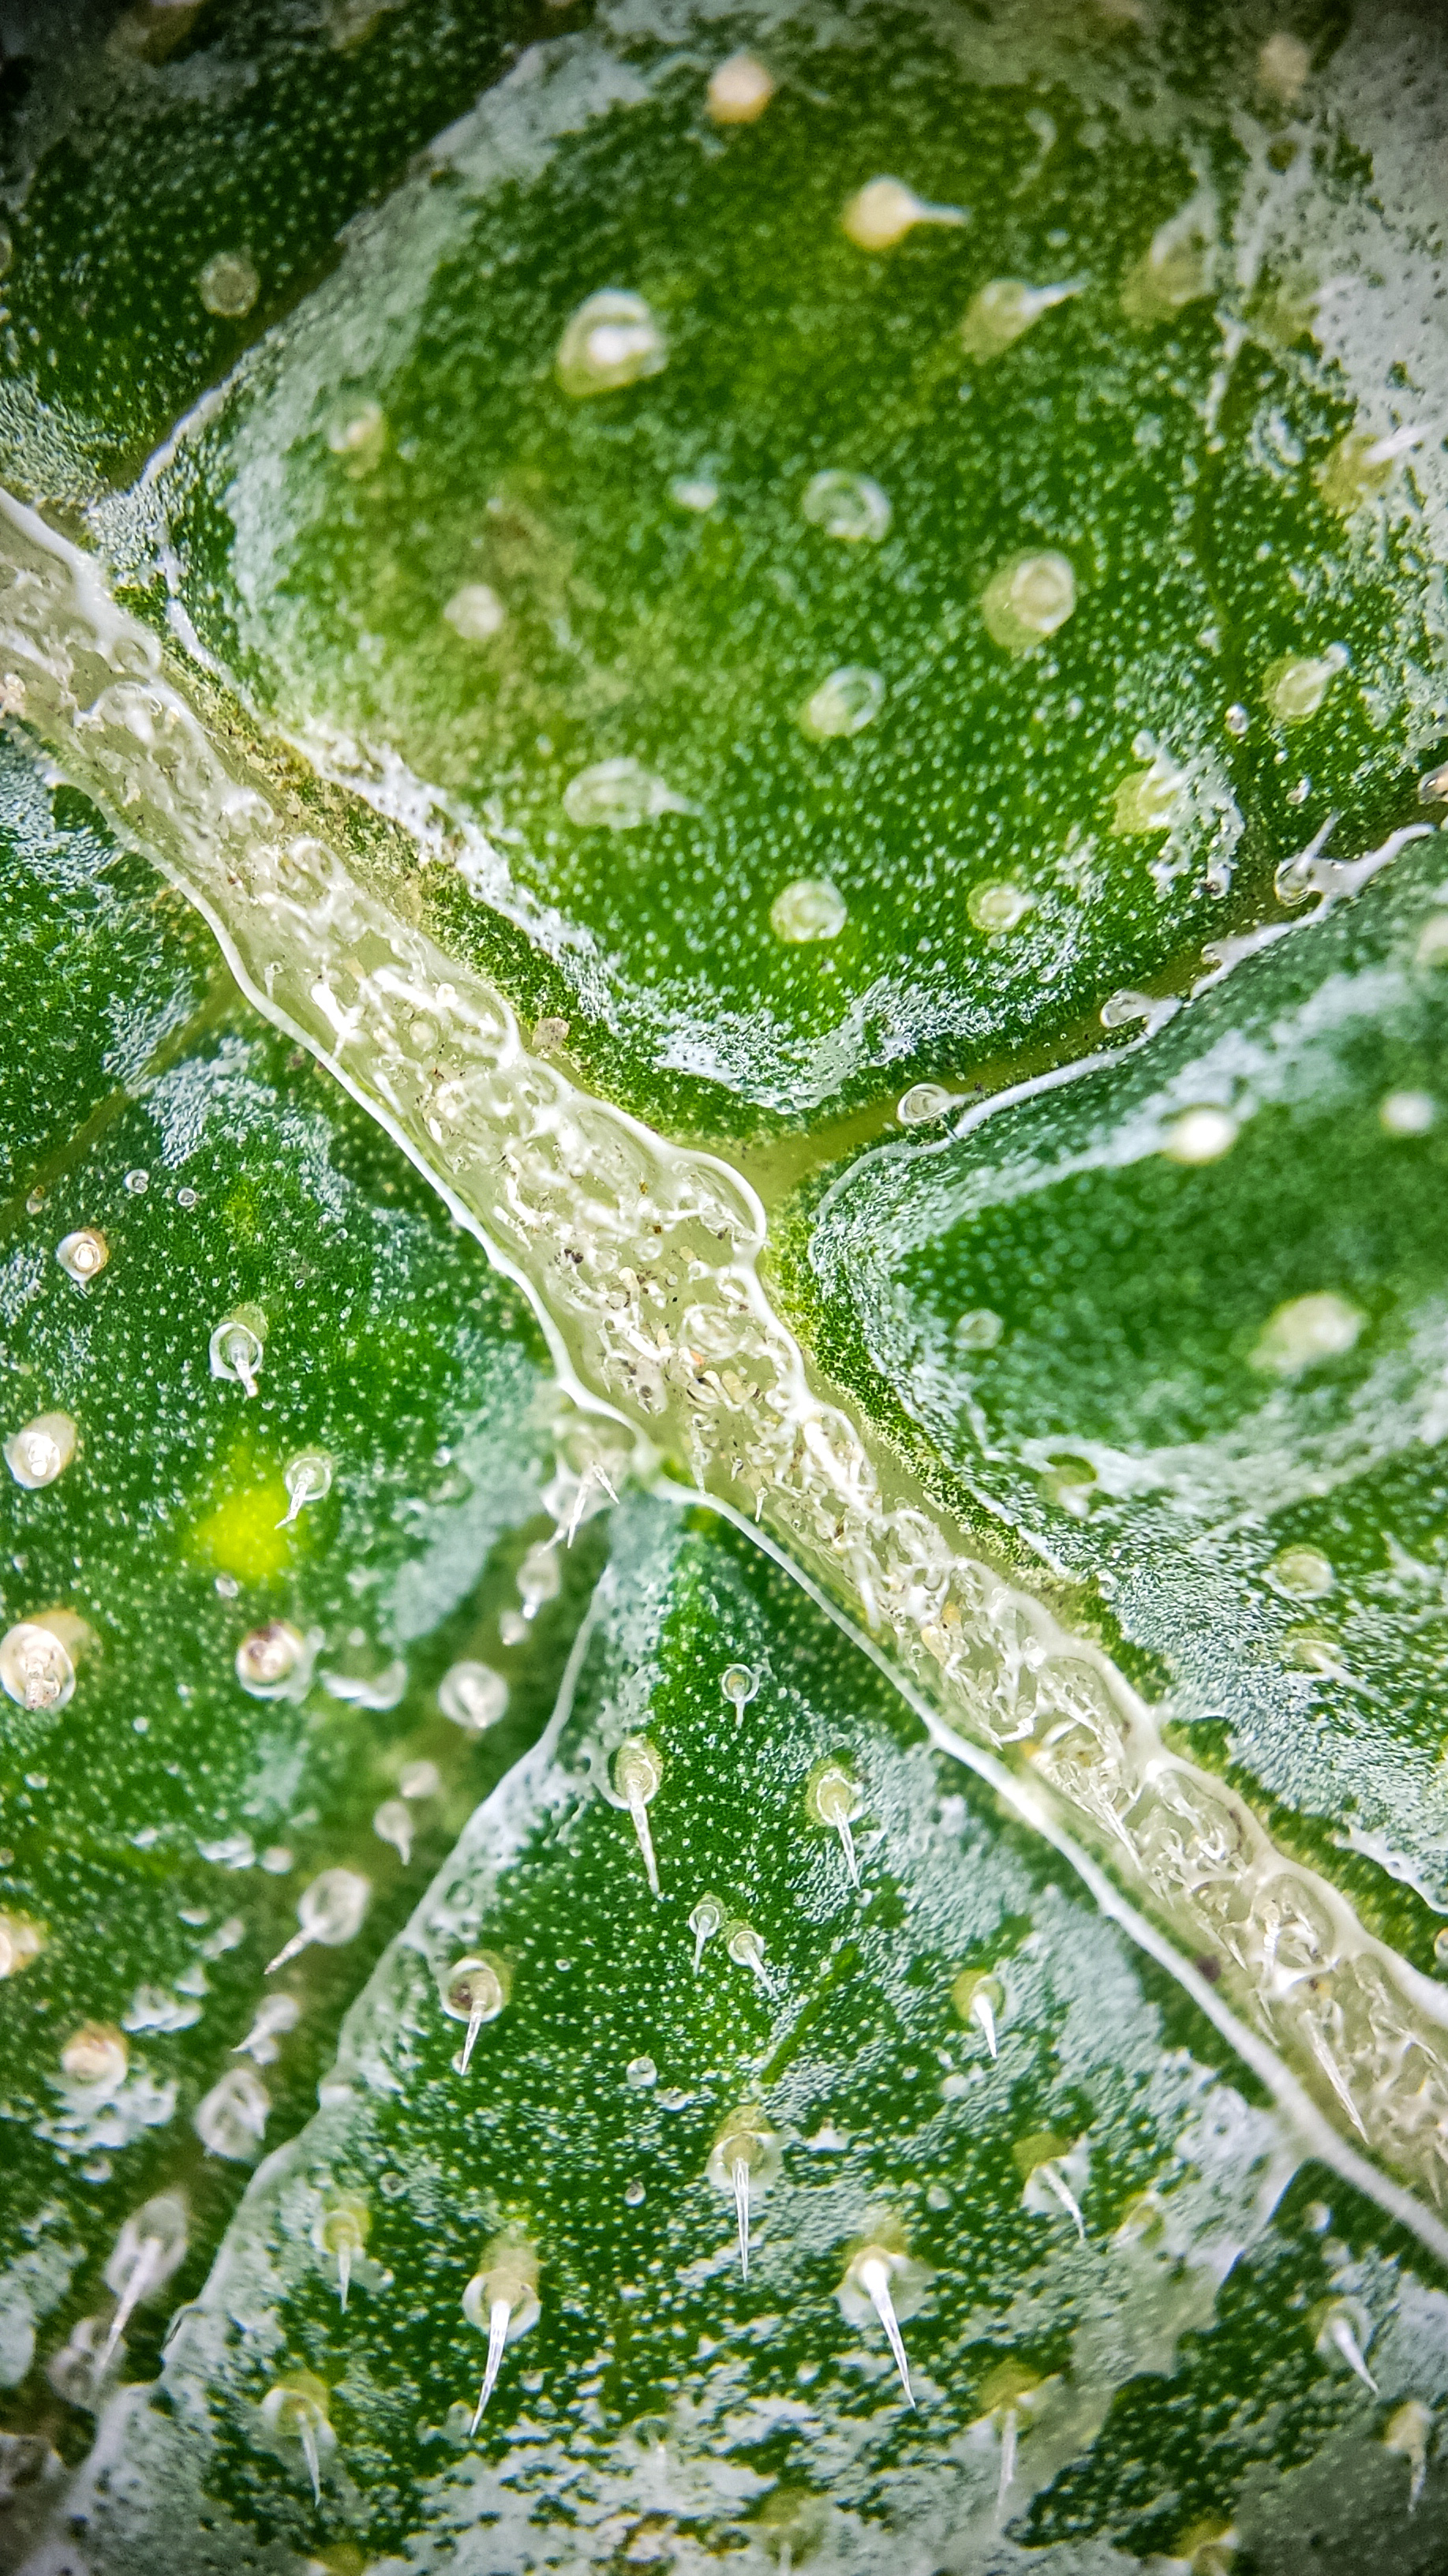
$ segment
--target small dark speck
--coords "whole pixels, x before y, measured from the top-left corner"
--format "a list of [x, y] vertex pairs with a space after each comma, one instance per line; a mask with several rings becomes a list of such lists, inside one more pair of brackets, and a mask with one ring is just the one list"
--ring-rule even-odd
[[1219, 1980], [1221, 1972], [1221, 1963], [1217, 1958], [1207, 1955], [1197, 1957], [1194, 1963], [1198, 1972], [1207, 1982], [1214, 1984]]

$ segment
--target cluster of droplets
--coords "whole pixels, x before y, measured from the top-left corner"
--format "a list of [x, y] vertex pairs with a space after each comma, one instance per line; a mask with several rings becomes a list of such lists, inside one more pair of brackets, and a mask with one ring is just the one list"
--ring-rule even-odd
[[[498, 1256], [534, 1292], [581, 1387], [684, 1463], [698, 1489], [755, 1518], [834, 1596], [843, 1599], [960, 1736], [1029, 1764], [1063, 1813], [1108, 1847], [1120, 1874], [1195, 1955], [1205, 1953], [1264, 2035], [1371, 2150], [1448, 2206], [1448, 2063], [1444, 1998], [1367, 1935], [1328, 1883], [1284, 1859], [1238, 1797], [1166, 1748], [1150, 1713], [1100, 1652], [1066, 1635], [1043, 1605], [968, 1548], [937, 1511], [914, 1500], [850, 1415], [817, 1395], [798, 1344], [771, 1307], [757, 1271], [764, 1215], [745, 1183], [716, 1157], [671, 1145], [578, 1088], [554, 1058], [528, 1051], [508, 1004], [397, 914], [334, 847], [301, 830], [263, 759], [213, 741], [152, 637], [114, 605], [92, 565], [17, 504], [0, 511], [0, 664], [24, 683], [27, 712], [103, 806], [143, 812], [151, 848], [216, 921], [256, 997], [343, 1072], [485, 1232]], [[1000, 618], [1039, 638], [1073, 605], [1068, 564], [1044, 555], [1014, 563], [1000, 593]], [[1350, 864], [1314, 861], [1309, 887], [1328, 901], [1391, 853]], [[263, 1337], [239, 1311], [219, 1354], [233, 1377], [244, 1355], [255, 1379]], [[902, 207], [867, 189], [855, 209], [855, 238], [898, 222]], [[648, 1865], [644, 1771], [620, 1789]], [[621, 314], [589, 327], [643, 334], [643, 320]], [[587, 360], [623, 363], [623, 341], [607, 340]], [[1167, 246], [1155, 282], [1163, 294], [1174, 276]]]

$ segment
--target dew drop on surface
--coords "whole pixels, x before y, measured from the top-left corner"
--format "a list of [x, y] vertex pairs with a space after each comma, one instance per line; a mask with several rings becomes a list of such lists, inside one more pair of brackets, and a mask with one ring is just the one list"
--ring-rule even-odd
[[124, 2082], [129, 2066], [128, 2044], [120, 2031], [107, 2024], [89, 2022], [82, 2025], [65, 2042], [59, 2059], [66, 2080], [102, 2099], [109, 2098]]
[[836, 888], [828, 880], [798, 879], [785, 886], [775, 898], [770, 909], [770, 925], [776, 937], [789, 945], [834, 940], [844, 928], [848, 909]]
[[4, 1458], [15, 1481], [28, 1490], [38, 1490], [53, 1484], [75, 1457], [78, 1430], [70, 1415], [54, 1411], [34, 1418], [4, 1441]]
[[473, 643], [484, 643], [496, 636], [506, 622], [507, 610], [497, 593], [486, 583], [472, 583], [460, 587], [448, 601], [441, 614], [461, 640]]
[[776, 91], [776, 82], [766, 66], [748, 51], [739, 51], [716, 66], [710, 77], [707, 90], [708, 111], [716, 124], [737, 125], [755, 122], [768, 106]]
[[149, 1187], [149, 1174], [143, 1169], [137, 1168], [125, 1173], [124, 1184], [128, 1192], [135, 1196], [144, 1195]]
[[282, 1478], [289, 1498], [289, 1509], [278, 1527], [286, 1527], [295, 1522], [305, 1508], [324, 1499], [330, 1491], [333, 1479], [333, 1465], [330, 1457], [321, 1451], [307, 1451], [297, 1455], [287, 1462]]
[[1159, 753], [1148, 766], [1127, 776], [1115, 790], [1112, 830], [1119, 837], [1149, 837], [1167, 832], [1175, 821], [1183, 783], [1183, 773], [1167, 755]]
[[922, 1082], [911, 1087], [897, 1103], [896, 1116], [899, 1123], [907, 1128], [929, 1123], [945, 1115], [959, 1103], [959, 1097], [940, 1084]]
[[960, 227], [966, 219], [961, 209], [931, 204], [920, 199], [908, 186], [893, 177], [882, 176], [869, 181], [847, 203], [841, 214], [841, 225], [848, 238], [865, 251], [880, 252], [898, 245], [917, 224]]
[[332, 1947], [348, 1944], [359, 1931], [370, 1901], [371, 1884], [364, 1876], [344, 1867], [334, 1867], [320, 1873], [303, 1892], [297, 1906], [300, 1929], [266, 1966], [268, 1975], [312, 1943]]
[[1434, 1125], [1436, 1118], [1436, 1105], [1431, 1095], [1420, 1091], [1397, 1091], [1386, 1094], [1379, 1106], [1380, 1123], [1387, 1134], [1400, 1138], [1411, 1138], [1426, 1134]]
[[1293, 725], [1305, 722], [1317, 713], [1344, 664], [1345, 656], [1330, 653], [1321, 657], [1282, 657], [1264, 674], [1263, 695], [1270, 713], [1279, 723]]
[[719, 498], [719, 486], [705, 477], [675, 477], [668, 486], [670, 498], [678, 508], [697, 515], [705, 515], [715, 507]]
[[982, 619], [993, 641], [1015, 655], [1031, 650], [1055, 633], [1072, 617], [1077, 603], [1074, 571], [1067, 557], [1058, 551], [1018, 554], [1001, 565], [984, 588], [980, 605]]
[[974, 926], [988, 936], [1000, 936], [1017, 927], [1033, 908], [1033, 898], [1022, 889], [1009, 883], [999, 882], [979, 886], [971, 890], [966, 902], [967, 915]]
[[260, 290], [260, 278], [254, 263], [244, 251], [216, 253], [202, 268], [196, 281], [201, 302], [209, 312], [219, 318], [238, 319], [249, 313], [255, 304]]
[[577, 773], [564, 788], [562, 802], [567, 819], [579, 828], [630, 831], [667, 813], [687, 811], [684, 801], [633, 757], [618, 757], [594, 764]]
[[427, 1758], [406, 1764], [398, 1776], [398, 1788], [403, 1799], [418, 1801], [432, 1799], [440, 1794], [443, 1786], [441, 1774], [436, 1764]]
[[372, 1821], [373, 1832], [377, 1837], [396, 1849], [404, 1868], [410, 1864], [414, 1829], [413, 1820], [407, 1805], [400, 1797], [384, 1801], [375, 1811]]
[[562, 390], [577, 399], [622, 389], [659, 373], [667, 365], [668, 350], [662, 328], [643, 298], [632, 292], [604, 290], [588, 298], [571, 317], [560, 340], [554, 368]]
[[57, 1246], [55, 1257], [60, 1266], [77, 1285], [85, 1289], [104, 1268], [111, 1257], [105, 1236], [96, 1229], [85, 1228], [68, 1233]]
[[834, 468], [816, 474], [806, 486], [800, 506], [804, 519], [831, 537], [848, 543], [881, 542], [887, 534], [893, 517], [889, 497], [873, 478]]
[[625, 2082], [634, 2090], [644, 2090], [656, 2085], [658, 2071], [655, 2062], [647, 2055], [639, 2055], [630, 2060], [625, 2069]]
[[694, 1938], [693, 1966], [696, 1975], [700, 1972], [704, 1951], [708, 1943], [723, 1927], [724, 1913], [719, 1901], [711, 1895], [705, 1895], [695, 1905], [688, 1918], [688, 1927]]
[[1261, 47], [1258, 59], [1258, 77], [1262, 86], [1285, 107], [1293, 107], [1306, 84], [1312, 69], [1311, 51], [1302, 39], [1286, 31], [1279, 30], [1270, 36]]
[[991, 1349], [999, 1343], [1004, 1331], [1003, 1319], [990, 1309], [978, 1308], [965, 1311], [957, 1321], [952, 1338], [956, 1349], [962, 1351], [978, 1351]]
[[9, 1697], [25, 1709], [37, 1713], [56, 1713], [67, 1705], [75, 1689], [75, 1667], [67, 1647], [49, 1626], [33, 1621], [22, 1621], [11, 1627], [0, 1640], [0, 1681]]
[[805, 1793], [805, 1811], [811, 1822], [838, 1836], [851, 1886], [858, 1888], [861, 1881], [851, 1825], [861, 1809], [859, 1785], [842, 1759], [834, 1756], [816, 1765], [810, 1774]]
[[1237, 1120], [1231, 1113], [1219, 1107], [1203, 1105], [1186, 1110], [1167, 1128], [1161, 1150], [1167, 1158], [1189, 1167], [1203, 1166], [1218, 1160], [1232, 1148], [1239, 1132]]
[[1296, 1599], [1315, 1599], [1324, 1597], [1335, 1588], [1335, 1573], [1330, 1561], [1318, 1550], [1308, 1546], [1293, 1545], [1282, 1549], [1272, 1560], [1267, 1570], [1276, 1587]]
[[634, 2178], [625, 2186], [624, 2197], [627, 2205], [634, 2207], [641, 2205], [646, 2196], [645, 2185], [640, 2181]]
[[505, 1678], [492, 1668], [478, 1661], [463, 1660], [450, 1667], [438, 1687], [438, 1702], [442, 1715], [468, 1732], [481, 1734], [499, 1721], [508, 1707], [509, 1691]]
[[267, 1319], [260, 1309], [250, 1304], [238, 1307], [216, 1324], [209, 1337], [209, 1365], [213, 1379], [240, 1384], [248, 1398], [254, 1398], [259, 1392], [257, 1381], [268, 1331]]
[[0, 1981], [21, 1973], [39, 1956], [44, 1945], [40, 1931], [28, 1918], [6, 1911], [0, 1913]]
[[1234, 702], [1226, 709], [1223, 721], [1227, 732], [1235, 739], [1241, 740], [1250, 729], [1250, 716], [1248, 710], [1238, 702]]
[[1353, 1349], [1367, 1320], [1361, 1311], [1335, 1292], [1320, 1292], [1286, 1302], [1270, 1315], [1249, 1358], [1253, 1368], [1291, 1378], [1318, 1364], [1344, 1355]]
[[726, 1933], [726, 1947], [728, 1955], [736, 1964], [747, 1967], [763, 1991], [771, 1996], [775, 1988], [765, 1963], [763, 1944], [754, 1928], [745, 1921], [737, 1921], [729, 1926]]
[[810, 697], [800, 714], [800, 728], [810, 737], [820, 741], [854, 737], [876, 719], [885, 699], [885, 683], [880, 674], [861, 665], [842, 666], [830, 673]]
[[740, 1663], [730, 1663], [720, 1676], [720, 1688], [722, 1696], [735, 1710], [736, 1718], [742, 1717], [743, 1708], [756, 1696], [759, 1686], [759, 1676], [749, 1667]]
[[966, 357], [983, 364], [1015, 344], [1048, 310], [1082, 292], [1078, 286], [1067, 284], [1036, 288], [1016, 279], [1001, 278], [988, 282], [973, 298], [962, 326], [962, 343]]
[[248, 1694], [260, 1700], [284, 1697], [303, 1668], [307, 1653], [307, 1642], [290, 1622], [275, 1620], [246, 1634], [237, 1647], [234, 1660], [237, 1679]]
[[466, 2074], [479, 2031], [503, 2012], [511, 1992], [511, 1974], [503, 1959], [490, 1952], [480, 1952], [460, 1958], [446, 1970], [440, 1989], [442, 2007], [447, 2017], [467, 2024], [466, 2038], [458, 2062], [460, 2071]]

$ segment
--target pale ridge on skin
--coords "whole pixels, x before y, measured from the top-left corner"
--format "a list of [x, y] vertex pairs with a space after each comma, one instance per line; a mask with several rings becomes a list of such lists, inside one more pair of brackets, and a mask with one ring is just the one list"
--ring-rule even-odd
[[[1186, 1949], [1218, 1961], [1222, 1989], [1283, 2064], [1282, 2100], [1307, 2090], [1342, 2135], [1412, 2183], [1421, 2201], [1386, 2183], [1374, 2195], [1441, 2257], [1448, 2251], [1448, 1997], [1371, 1937], [1329, 1883], [1284, 1858], [1238, 1796], [1165, 1748], [1152, 1713], [1097, 1647], [1067, 1634], [1043, 1604], [973, 1551], [854, 1420], [816, 1392], [801, 1348], [773, 1310], [758, 1274], [766, 1218], [754, 1191], [718, 1157], [675, 1145], [579, 1089], [557, 1065], [529, 1054], [507, 1002], [405, 921], [321, 839], [299, 833], [261, 759], [212, 737], [155, 638], [112, 600], [97, 566], [8, 497], [0, 507], [0, 706], [30, 723], [60, 764], [198, 905], [258, 1008], [309, 1047], [382, 1123], [537, 1307], [562, 1379], [586, 1410], [610, 1413], [689, 1466], [698, 1489], [752, 1521], [853, 1614], [954, 1732], [1031, 1770], [1037, 1822], [1043, 1786], [1061, 1818], [1108, 1856], [1127, 1893]], [[1376, 2179], [1354, 2154], [1354, 2180]]]

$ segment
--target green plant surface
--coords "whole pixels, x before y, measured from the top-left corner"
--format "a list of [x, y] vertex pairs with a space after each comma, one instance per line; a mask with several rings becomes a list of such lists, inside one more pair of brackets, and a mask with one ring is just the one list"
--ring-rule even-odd
[[[155, 2400], [137, 2390], [124, 2435], [131, 2478], [83, 2500], [113, 2564], [140, 2563], [155, 2499], [197, 2481], [247, 2529], [172, 2540], [173, 2565], [313, 2562], [483, 2571], [642, 2564], [843, 2567], [1118, 2566], [1117, 2548], [1178, 2562], [1233, 2527], [1248, 2550], [1321, 2461], [1352, 2465], [1373, 2500], [1370, 2554], [1350, 2562], [1327, 2531], [1323, 2566], [1430, 2566], [1442, 2507], [1408, 2518], [1409, 2463], [1381, 2439], [1405, 2403], [1440, 2401], [1444, 2303], [1391, 2230], [1232, 2082], [1216, 2035], [968, 1776], [917, 1737], [891, 1688], [750, 1543], [710, 1518], [642, 1503], [619, 1519], [596, 1613], [547, 1736], [485, 1803], [350, 2017], [321, 2112], [251, 2185], [207, 2293], [177, 2331]], [[441, 1993], [477, 1953], [492, 1958], [507, 1999], [477, 2031], [467, 2072]], [[909, 2404], [871, 2302], [837, 2295], [870, 2244], [882, 2248], [910, 2371]], [[654, 1757], [652, 1896], [631, 1815], [616, 1802], [620, 1759], [644, 1742]], [[851, 1780], [858, 1881], [808, 1801], [826, 1766]], [[342, 2299], [324, 2228], [340, 2207], [362, 2213], [366, 2280]], [[747, 2279], [721, 2136], [754, 2158]], [[474, 2430], [491, 2299], [517, 2330]], [[1322, 2329], [1353, 2318], [1377, 2394]], [[310, 2406], [320, 2496], [314, 2504], [297, 2408]], [[994, 1997], [996, 2056], [970, 2006], [981, 1989]], [[746, 1922], [769, 1988], [729, 1944]], [[461, 2308], [474, 2275], [485, 2279], [482, 2332]], [[700, 1943], [691, 1918], [712, 1897], [721, 1926]]]
[[[1444, 735], [1431, 543], [1399, 449], [1365, 463], [1391, 384], [1327, 348], [1324, 263], [1369, 211], [1328, 106], [1274, 107], [1232, 13], [1207, 12], [1194, 54], [1082, 11], [1047, 44], [1037, 8], [1006, 12], [990, 36], [895, 4], [859, 14], [600, 10], [593, 28], [529, 52], [351, 244], [332, 277], [252, 349], [227, 388], [99, 529], [132, 581], [165, 576], [196, 637], [311, 756], [421, 832], [433, 933], [566, 1031], [590, 1078], [664, 1124], [747, 1135], [1078, 1033], [1112, 997], [1177, 971], [1206, 938], [1272, 909], [1272, 872], [1331, 805], [1363, 845], [1416, 810], [1417, 773]], [[720, 125], [708, 79], [743, 44], [778, 86], [757, 121]], [[850, 208], [881, 172], [908, 182], [921, 215], [880, 247]]]
[[50, 0], [6, 29], [7, 114], [0, 110], [0, 176], [7, 200], [1, 233], [0, 470], [11, 487], [77, 507], [129, 475], [257, 332], [307, 290], [335, 257], [335, 236], [476, 93], [532, 31], [539, 12], [521, 5], [401, 7], [398, 0], [329, 0], [281, 11], [258, 0], [134, 0], [130, 7]]
[[194, 915], [141, 857], [117, 847], [88, 803], [62, 784], [42, 782], [34, 762], [0, 742], [0, 904], [3, 908], [3, 965], [23, 1042], [5, 1048], [0, 1063], [0, 1207], [26, 1194], [54, 1155], [63, 1154], [85, 1123], [146, 1070], [157, 1050], [202, 1008], [214, 966], [214, 947]]
[[[1, 1256], [4, 1416], [0, 1864], [6, 2182], [0, 2219], [0, 2377], [11, 2422], [42, 2423], [71, 2455], [104, 2386], [86, 2365], [116, 2306], [101, 2275], [125, 2220], [164, 2187], [189, 2198], [189, 2256], [172, 2296], [195, 2284], [268, 2124], [295, 2125], [326, 2062], [339, 2013], [479, 1795], [542, 1718], [588, 1562], [589, 1531], [561, 1574], [544, 1502], [554, 1412], [533, 1322], [378, 1129], [233, 999], [225, 1014], [99, 1114], [9, 1218]], [[274, 1980], [265, 1965], [298, 1928], [297, 1902], [325, 1870], [352, 1871], [371, 1901], [345, 1946], [311, 1946]], [[511, 1711], [493, 1734], [450, 1723], [436, 1690], [454, 1662], [485, 1664], [513, 1685]], [[13, 1643], [55, 1612], [73, 1664], [73, 1695], [26, 1694]], [[108, 952], [92, 911], [81, 916], [95, 976], [113, 955], [118, 1019], [155, 903], [114, 901], [119, 927]], [[208, 1360], [212, 1330], [238, 1311], [264, 1320], [255, 1401]], [[92, 820], [41, 833], [31, 817], [42, 895], [69, 847], [82, 896], [104, 845]], [[23, 1484], [14, 1469], [26, 1423], [60, 1418], [72, 1454], [54, 1482]], [[81, 1230], [109, 1256], [87, 1286], [66, 1275], [55, 1248]], [[257, 1638], [281, 1659], [259, 1696], [241, 1678]], [[153, 2356], [166, 2311], [146, 2302], [127, 2337]], [[26, 905], [6, 911], [7, 978], [30, 936]], [[296, 1459], [322, 1461], [288, 1527]]]
[[1400, 1943], [1429, 1972], [1447, 1903], [1441, 1687], [1442, 1563], [1443, 1112], [1448, 1046], [1441, 978], [1448, 942], [1442, 835], [1430, 831], [1357, 897], [1243, 961], [1144, 1046], [1058, 1087], [1028, 1088], [955, 1138], [882, 1149], [840, 1174], [796, 1220], [795, 1293], [816, 1305], [820, 1357], [890, 1423], [925, 1468], [1011, 1522], [1041, 1557], [1085, 1585], [1096, 1615], [1166, 1685], [1165, 1710], [1184, 1726], [1219, 1720], [1243, 1784], [1324, 1827], [1319, 1848], [1357, 1854]]

